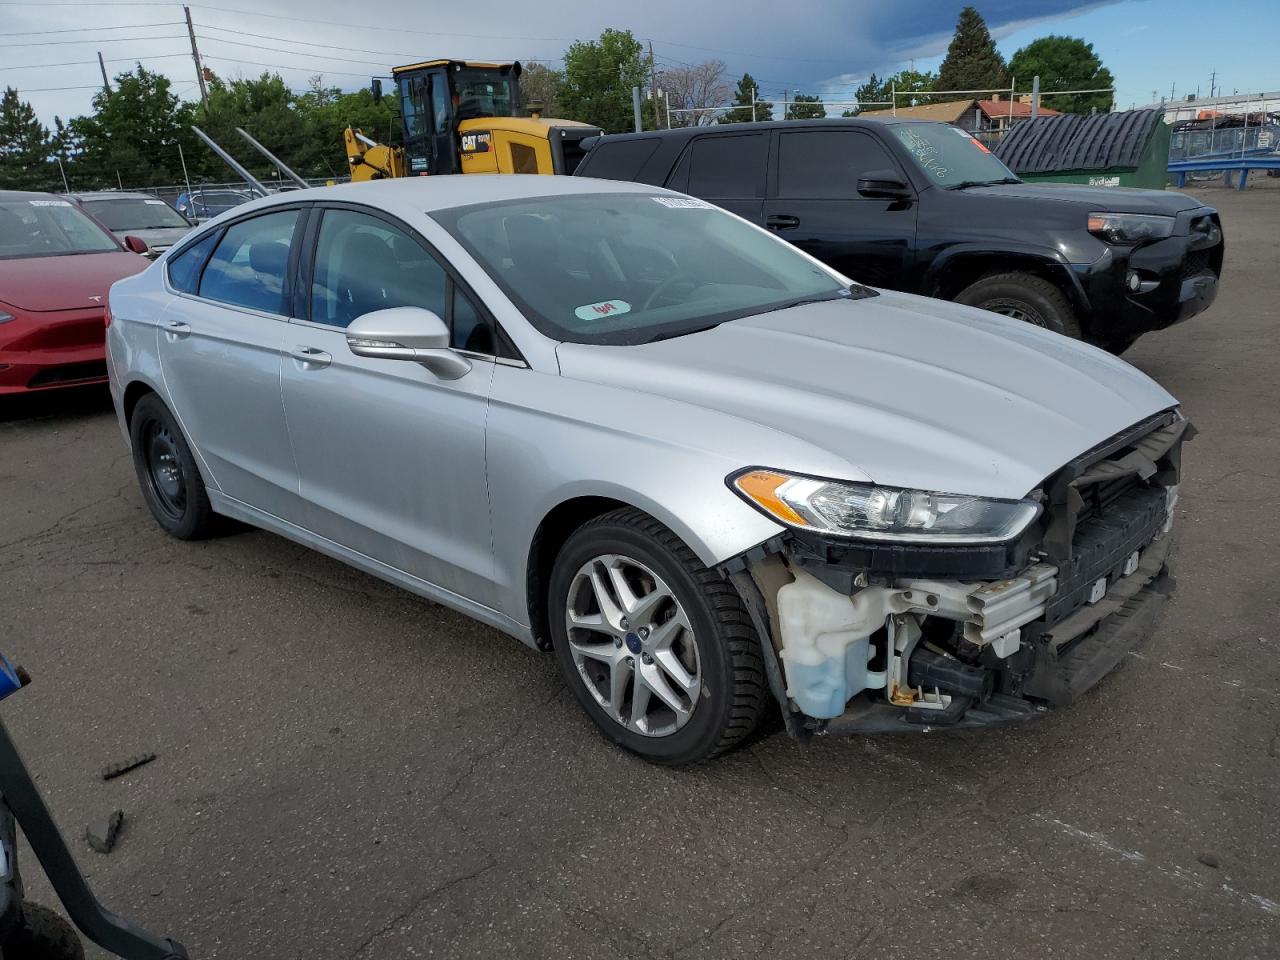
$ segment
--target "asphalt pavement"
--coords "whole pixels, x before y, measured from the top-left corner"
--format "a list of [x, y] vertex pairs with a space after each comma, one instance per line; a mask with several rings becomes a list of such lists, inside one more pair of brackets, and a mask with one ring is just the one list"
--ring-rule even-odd
[[[801, 749], [774, 726], [745, 748], [695, 770], [656, 769], [605, 744], [579, 710], [549, 656], [273, 535], [252, 531], [194, 545], [168, 539], [148, 516], [104, 389], [0, 403], [0, 648], [28, 667], [36, 681], [2, 710], [97, 892], [118, 911], [184, 942], [197, 959], [398, 957], [636, 958], [1263, 958], [1280, 956], [1280, 638], [1276, 625], [1280, 490], [1280, 183], [1264, 180], [1241, 193], [1212, 186], [1190, 191], [1221, 208], [1228, 243], [1222, 293], [1207, 315], [1141, 340], [1126, 357], [1178, 396], [1201, 433], [1187, 448], [1173, 565], [1180, 586], [1158, 630], [1128, 662], [1075, 706], [1030, 724], [987, 731], [824, 740]], [[106, 856], [87, 849], [84, 827], [119, 807], [127, 815], [117, 848]], [[103, 766], [151, 750], [156, 761], [106, 783]], [[29, 893], [47, 901], [50, 892], [27, 857]]]

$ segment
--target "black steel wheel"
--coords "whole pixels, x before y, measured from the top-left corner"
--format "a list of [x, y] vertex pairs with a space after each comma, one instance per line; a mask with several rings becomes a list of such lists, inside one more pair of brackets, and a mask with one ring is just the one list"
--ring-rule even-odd
[[178, 539], [199, 539], [217, 532], [219, 518], [213, 513], [202, 478], [190, 449], [175, 419], [158, 395], [152, 393], [142, 398], [133, 411], [129, 426], [134, 465], [144, 499], [152, 515], [164, 530]]

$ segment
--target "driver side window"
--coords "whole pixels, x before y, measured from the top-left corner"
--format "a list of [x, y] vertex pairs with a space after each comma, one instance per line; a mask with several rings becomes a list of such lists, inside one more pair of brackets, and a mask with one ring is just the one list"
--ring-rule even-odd
[[311, 289], [310, 320], [344, 329], [364, 313], [401, 306], [416, 306], [435, 312], [451, 327], [451, 346], [483, 353], [493, 353], [494, 340], [489, 322], [451, 278], [431, 252], [404, 231], [384, 220], [356, 211], [332, 208], [324, 212], [318, 235]]

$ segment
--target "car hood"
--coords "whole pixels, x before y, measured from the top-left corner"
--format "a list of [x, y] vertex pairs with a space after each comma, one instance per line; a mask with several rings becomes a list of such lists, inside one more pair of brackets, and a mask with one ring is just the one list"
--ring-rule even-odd
[[[1177, 404], [1173, 397], [1140, 371], [1096, 348], [991, 313], [936, 300], [886, 292], [873, 299], [817, 303], [728, 322], [704, 332], [645, 345], [624, 347], [560, 344], [561, 375], [693, 404], [797, 437], [848, 462], [847, 479], [944, 492], [1007, 498], [1023, 497], [1063, 464], [1136, 422]], [[799, 469], [772, 459], [762, 430], [757, 466]]]
[[1015, 184], [995, 184], [968, 188], [962, 192], [966, 195], [981, 199], [1002, 198], [1045, 201], [1050, 200], [1075, 203], [1098, 212], [1124, 212], [1173, 216], [1182, 211], [1200, 208], [1205, 205], [1200, 201], [1178, 192], [1122, 187], [1101, 187], [1056, 183], [1019, 183]]
[[0, 301], [22, 310], [38, 312], [86, 308], [105, 304], [109, 288], [115, 281], [139, 272], [147, 267], [150, 261], [132, 252], [116, 251], [109, 252], [8, 259], [0, 259]]

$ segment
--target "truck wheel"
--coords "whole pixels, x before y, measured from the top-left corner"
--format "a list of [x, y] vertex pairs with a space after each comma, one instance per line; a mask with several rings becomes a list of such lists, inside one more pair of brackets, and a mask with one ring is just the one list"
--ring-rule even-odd
[[73, 927], [56, 912], [39, 904], [23, 903], [21, 920], [0, 950], [5, 960], [84, 960], [85, 955], [83, 945]]
[[1026, 273], [1012, 272], [984, 277], [960, 292], [955, 298], [956, 302], [988, 310], [1048, 329], [1063, 335], [1079, 339], [1081, 335], [1080, 325], [1066, 296], [1048, 280]]
[[756, 728], [769, 697], [759, 638], [735, 588], [719, 574], [707, 568], [679, 538], [652, 517], [628, 507], [591, 520], [570, 536], [556, 558], [549, 584], [550, 624], [556, 657], [562, 674], [585, 711], [611, 741], [657, 764], [680, 765], [706, 760], [736, 745]]

